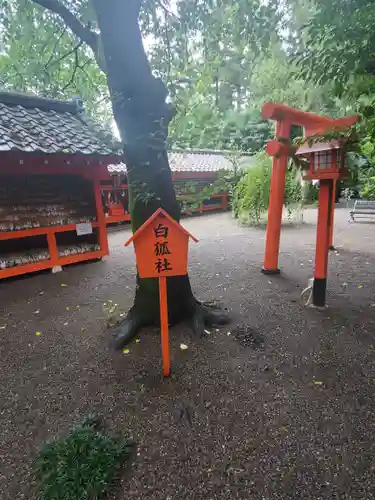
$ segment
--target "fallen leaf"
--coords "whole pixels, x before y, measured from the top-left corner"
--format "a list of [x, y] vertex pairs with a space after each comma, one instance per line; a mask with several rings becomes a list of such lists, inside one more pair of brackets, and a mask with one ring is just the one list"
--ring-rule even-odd
[[317, 386], [323, 386], [324, 384], [324, 382], [317, 380], [313, 380], [313, 384]]
[[180, 345], [180, 349], [183, 350], [187, 350], [188, 348], [189, 347], [185, 344], [181, 343]]
[[212, 334], [211, 333], [210, 331], [206, 330], [203, 331], [208, 335]]
[[138, 338], [136, 339], [135, 340], [136, 343], [140, 343], [142, 341]]
[[123, 353], [125, 354], [129, 354], [130, 352], [130, 350], [128, 349], [123, 349]]
[[228, 333], [227, 331], [227, 336], [230, 336], [231, 334], [230, 330]]
[[40, 313], [40, 310], [36, 310], [35, 312], [34, 310], [34, 314], [36, 314], [36, 315]]
[[40, 336], [41, 334], [41, 332], [36, 332], [36, 336]]
[[2, 326], [0, 326], [0, 330], [5, 330], [6, 329], [6, 325]]
[[61, 287], [68, 287], [68, 285], [63, 283], [62, 282]]
[[68, 326], [68, 322], [66, 322], [65, 321], [64, 326]]
[[359, 289], [363, 288], [363, 285], [359, 284], [361, 285], [357, 285], [358, 290]]

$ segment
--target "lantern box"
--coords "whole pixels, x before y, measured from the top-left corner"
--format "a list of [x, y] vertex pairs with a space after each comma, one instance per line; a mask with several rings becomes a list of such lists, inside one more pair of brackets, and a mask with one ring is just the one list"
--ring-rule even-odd
[[342, 156], [344, 153], [343, 148], [343, 144], [338, 141], [331, 141], [324, 143], [317, 143], [311, 146], [302, 146], [296, 151], [296, 155], [305, 157], [308, 160], [309, 166], [304, 177], [305, 180], [336, 179], [342, 178], [348, 176], [347, 165], [347, 158], [345, 157], [343, 162]]

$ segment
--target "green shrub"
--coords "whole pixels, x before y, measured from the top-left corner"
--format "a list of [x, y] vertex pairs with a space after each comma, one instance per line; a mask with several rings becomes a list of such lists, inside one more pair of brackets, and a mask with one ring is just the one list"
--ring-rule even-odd
[[261, 216], [268, 208], [271, 170], [272, 164], [269, 157], [264, 153], [257, 154], [257, 164], [249, 168], [239, 180], [234, 191], [233, 204], [233, 212], [236, 217], [243, 221], [249, 221], [253, 223], [259, 224]]
[[[233, 203], [232, 205], [234, 216], [244, 222], [249, 222], [253, 224], [259, 224], [262, 216], [267, 210], [269, 205], [269, 197], [272, 166], [272, 159], [264, 153], [257, 154], [257, 161], [256, 165], [249, 168], [243, 175], [238, 182], [234, 192]], [[294, 167], [289, 167], [287, 173], [285, 183], [285, 189], [284, 204], [288, 210], [288, 215], [290, 216], [293, 208], [296, 204], [301, 202], [302, 196], [302, 191], [299, 171]]]
[[372, 177], [368, 177], [366, 181], [363, 185], [362, 189], [360, 193], [360, 197], [367, 200], [375, 200], [375, 176], [370, 176]]
[[106, 494], [124, 460], [130, 456], [133, 445], [123, 440], [118, 441], [97, 430], [97, 419], [95, 415], [91, 415], [75, 427], [65, 436], [46, 443], [40, 451], [36, 460], [37, 473], [40, 483], [40, 500], [97, 500]]
[[302, 193], [303, 191], [302, 197], [304, 204], [312, 204], [318, 201], [319, 187], [319, 185], [315, 185], [310, 181], [308, 181], [303, 184], [302, 189]]

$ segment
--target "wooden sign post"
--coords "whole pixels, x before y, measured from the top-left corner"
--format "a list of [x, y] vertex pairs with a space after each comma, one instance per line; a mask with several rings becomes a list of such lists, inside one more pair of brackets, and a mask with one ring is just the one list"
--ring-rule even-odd
[[138, 271], [140, 278], [158, 278], [159, 286], [161, 336], [163, 367], [163, 376], [168, 377], [171, 371], [170, 362], [168, 320], [167, 285], [166, 277], [172, 276], [187, 275], [188, 246], [189, 238], [196, 242], [199, 241], [187, 231], [176, 221], [166, 213], [163, 209], [159, 208], [133, 235], [124, 245], [128, 246], [133, 241], [135, 250]]

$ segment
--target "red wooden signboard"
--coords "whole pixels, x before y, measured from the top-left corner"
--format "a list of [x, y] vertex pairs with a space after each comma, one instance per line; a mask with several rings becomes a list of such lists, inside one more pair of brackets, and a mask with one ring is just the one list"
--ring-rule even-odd
[[138, 273], [141, 278], [159, 278], [160, 309], [163, 367], [164, 376], [170, 376], [170, 365], [168, 323], [167, 289], [166, 278], [169, 276], [187, 275], [188, 246], [189, 238], [196, 242], [199, 241], [187, 231], [161, 208], [159, 208], [134, 234], [124, 245], [127, 246], [133, 242], [135, 250]]

